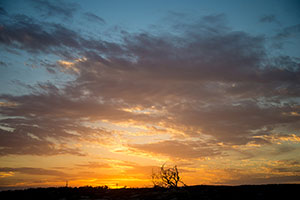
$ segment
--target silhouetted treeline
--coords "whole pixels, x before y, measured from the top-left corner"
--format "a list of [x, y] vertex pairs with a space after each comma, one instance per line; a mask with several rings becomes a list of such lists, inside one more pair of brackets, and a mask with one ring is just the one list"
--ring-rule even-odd
[[196, 186], [180, 187], [176, 189], [164, 188], [134, 188], [112, 189], [105, 187], [90, 187], [90, 186], [74, 188], [69, 187], [51, 188], [40, 188], [9, 191], [4, 191], [0, 192], [0, 199], [6, 200], [7, 199], [26, 199], [35, 200], [39, 199], [48, 200], [75, 200], [79, 199], [90, 200], [94, 199], [111, 200], [154, 200], [158, 199], [188, 200], [198, 199], [202, 200], [217, 199], [239, 199], [248, 200], [273, 199], [271, 200], [280, 199], [296, 199], [300, 190], [300, 185], [292, 184], [286, 184], [282, 185], [259, 185], [237, 186]]

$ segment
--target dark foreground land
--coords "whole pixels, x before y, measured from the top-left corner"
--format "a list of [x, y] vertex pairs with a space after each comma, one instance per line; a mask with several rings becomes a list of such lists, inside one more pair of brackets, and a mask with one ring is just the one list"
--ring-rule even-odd
[[135, 189], [131, 188], [127, 189], [108, 189], [104, 187], [86, 187], [72, 188], [68, 187], [54, 188], [42, 188], [8, 191], [4, 191], [0, 192], [0, 199], [5, 200], [18, 199], [22, 200], [23, 199], [33, 200], [37, 199], [46, 200], [78, 200], [76, 199], [85, 200], [166, 200], [192, 200], [197, 199], [201, 200], [220, 199], [239, 199], [243, 200], [247, 199], [251, 200], [266, 199], [282, 199], [286, 200], [291, 199], [299, 199], [300, 185], [288, 184], [286, 185], [266, 185], [232, 186], [192, 186], [175, 189], [159, 188], [143, 188]]

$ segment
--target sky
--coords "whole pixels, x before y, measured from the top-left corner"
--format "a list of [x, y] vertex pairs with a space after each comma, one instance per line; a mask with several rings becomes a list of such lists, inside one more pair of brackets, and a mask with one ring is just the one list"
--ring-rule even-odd
[[71, 187], [84, 185], [118, 187], [152, 187], [151, 174], [164, 164], [170, 167], [177, 165], [182, 179], [188, 185], [208, 184], [213, 185], [267, 184], [274, 183], [300, 183], [300, 2], [296, 0], [247, 0], [243, 1], [165, 0], [146, 1], [142, 0], [79, 1], [61, 0], [54, 1], [46, 0], [0, 0], [0, 189], [34, 187], [64, 186], [67, 180]]

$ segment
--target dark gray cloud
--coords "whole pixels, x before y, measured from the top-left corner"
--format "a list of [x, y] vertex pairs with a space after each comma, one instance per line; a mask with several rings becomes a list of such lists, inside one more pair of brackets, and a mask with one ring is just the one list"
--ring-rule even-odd
[[259, 21], [263, 23], [273, 23], [280, 24], [280, 22], [278, 21], [276, 16], [272, 14], [268, 15], [265, 15], [261, 17], [260, 17]]
[[97, 40], [90, 38], [86, 39], [77, 32], [61, 25], [55, 23], [41, 22], [25, 15], [15, 15], [8, 20], [4, 21], [0, 30], [0, 44], [4, 45], [13, 49], [21, 49], [29, 52], [30, 53], [44, 53], [57, 55], [64, 58], [73, 59], [76, 54], [91, 51], [95, 51], [99, 54], [108, 54], [108, 55], [116, 53], [119, 54], [122, 52], [121, 45], [97, 39]]
[[2, 61], [0, 61], [0, 66], [2, 66], [7, 67], [8, 65], [6, 62]]
[[51, 155], [70, 154], [80, 156], [85, 155], [77, 148], [71, 148], [65, 145], [60, 142], [62, 144], [58, 144], [45, 140], [47, 139], [41, 139], [36, 136], [31, 132], [37, 132], [37, 131], [41, 134], [43, 130], [34, 129], [34, 127], [28, 126], [27, 129], [29, 132], [25, 132], [25, 128], [20, 127], [15, 131], [12, 132], [0, 130], [1, 136], [1, 140], [0, 144], [2, 149], [1, 148], [0, 156], [13, 155]]
[[32, 0], [32, 1], [35, 6], [36, 10], [42, 14], [42, 16], [46, 17], [55, 16], [61, 16], [67, 19], [68, 19], [72, 18], [74, 13], [79, 9], [79, 5], [78, 5], [75, 3], [68, 3], [62, 0], [53, 1], [43, 0]]
[[87, 20], [96, 22], [102, 24], [106, 24], [105, 20], [102, 18], [92, 13], [88, 12], [87, 12], [83, 14], [85, 15], [83, 16], [85, 16]]
[[2, 7], [0, 7], [0, 15], [7, 15], [8, 14], [6, 10]]
[[40, 51], [48, 53], [53, 52], [53, 47], [62, 47], [67, 46], [72, 48], [81, 46], [80, 45], [77, 39], [77, 35], [76, 33], [65, 28], [60, 25], [54, 24], [48, 26], [48, 30], [43, 26], [32, 21], [32, 19], [26, 16], [16, 16], [17, 22], [12, 24], [4, 24], [0, 31], [0, 43], [15, 48], [20, 48], [30, 52], [40, 52]]
[[208, 106], [202, 109], [196, 110], [192, 108], [185, 108], [175, 107], [173, 111], [178, 121], [173, 123], [179, 123], [187, 127], [196, 127], [202, 130], [202, 132], [214, 136], [222, 141], [237, 144], [245, 144], [250, 141], [267, 144], [269, 142], [262, 140], [255, 140], [251, 137], [254, 133], [251, 132], [266, 127], [270, 128], [266, 131], [259, 134], [268, 134], [275, 128], [277, 124], [282, 124], [297, 123], [300, 117], [294, 116], [283, 115], [282, 112], [286, 112], [288, 113], [296, 109], [294, 109], [289, 107], [283, 108], [274, 107], [262, 108], [255, 102], [254, 101], [236, 103], [241, 105], [223, 104], [221, 103], [217, 105], [215, 104]]
[[280, 32], [276, 34], [275, 38], [278, 39], [282, 39], [290, 37], [298, 37], [300, 33], [300, 24], [295, 24], [297, 25], [290, 26], [283, 28]]

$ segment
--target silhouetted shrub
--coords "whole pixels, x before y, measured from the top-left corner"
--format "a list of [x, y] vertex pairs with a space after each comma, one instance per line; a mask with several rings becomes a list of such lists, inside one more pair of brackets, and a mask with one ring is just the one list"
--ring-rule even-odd
[[181, 183], [185, 186], [186, 186], [181, 179], [179, 175], [179, 172], [176, 165], [174, 167], [166, 169], [164, 167], [166, 166], [162, 165], [159, 172], [156, 172], [152, 171], [152, 181], [155, 188], [160, 187], [173, 188], [177, 188], [179, 183]]

